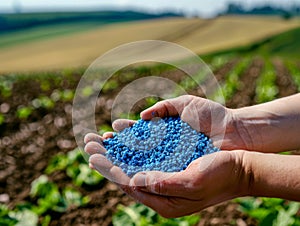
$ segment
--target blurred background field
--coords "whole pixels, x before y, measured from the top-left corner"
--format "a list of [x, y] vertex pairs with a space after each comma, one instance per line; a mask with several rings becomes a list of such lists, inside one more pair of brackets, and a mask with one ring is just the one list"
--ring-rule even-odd
[[[0, 225], [240, 225], [300, 225], [300, 204], [286, 200], [258, 197], [237, 199], [209, 208], [194, 215], [176, 219], [164, 219], [147, 207], [136, 203], [120, 191], [116, 186], [88, 168], [87, 163], [77, 148], [72, 129], [72, 103], [77, 85], [86, 68], [99, 56], [121, 44], [146, 39], [163, 40], [177, 43], [199, 54], [212, 70], [219, 82], [228, 107], [235, 108], [261, 103], [296, 93], [300, 90], [300, 23], [298, 1], [284, 6], [274, 0], [268, 5], [263, 1], [250, 5], [224, 1], [224, 7], [206, 14], [200, 10], [208, 3], [190, 3], [190, 8], [185, 9], [181, 2], [172, 10], [142, 10], [123, 5], [119, 8], [112, 10], [104, 10], [99, 6], [91, 11], [80, 12], [81, 7], [64, 12], [67, 7], [48, 10], [44, 8], [31, 10], [26, 7], [26, 1], [11, 1], [12, 9], [2, 9], [0, 16], [0, 176]], [[102, 90], [96, 105], [96, 121], [100, 134], [111, 129], [111, 117], [110, 113], [114, 99], [123, 87], [138, 78], [154, 75], [158, 75], [173, 80], [192, 95], [204, 96], [203, 91], [183, 72], [168, 65], [159, 64], [124, 68], [115, 74], [107, 83]], [[159, 98], [149, 97], [138, 102], [132, 111], [132, 117], [137, 118], [140, 111], [157, 102]], [[85, 93], [87, 97], [98, 90], [88, 87]], [[298, 150], [291, 150], [288, 154], [299, 154]], [[220, 100], [217, 92], [213, 100]]]
[[[199, 54], [203, 54], [223, 49], [222, 50], [251, 43], [291, 29], [297, 27], [299, 23], [298, 18], [293, 19], [286, 21], [278, 17], [248, 16], [224, 16], [213, 19], [185, 18], [177, 16], [177, 17], [158, 18], [154, 15], [152, 20], [146, 20], [136, 21], [133, 13], [129, 13], [128, 18], [124, 15], [124, 22], [120, 23], [104, 18], [102, 24], [93, 21], [87, 22], [78, 22], [78, 20], [67, 22], [60, 22], [43, 26], [36, 26], [26, 29], [17, 29], [1, 35], [0, 44], [0, 71], [5, 72], [46, 70], [77, 67], [81, 66], [85, 67], [92, 63], [94, 59], [116, 46], [130, 42], [147, 39], [168, 41], [177, 43]], [[30, 15], [39, 17], [44, 18], [44, 15]], [[118, 15], [111, 15], [117, 21]], [[146, 14], [140, 18], [147, 18]]]

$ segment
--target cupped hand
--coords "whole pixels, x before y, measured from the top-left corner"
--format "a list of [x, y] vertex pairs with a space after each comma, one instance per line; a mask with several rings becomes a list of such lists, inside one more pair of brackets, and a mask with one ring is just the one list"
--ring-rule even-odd
[[[139, 173], [131, 178], [124, 173], [121, 168], [112, 164], [105, 156], [106, 151], [102, 143], [103, 140], [113, 136], [113, 132], [108, 132], [101, 137], [94, 134], [88, 134], [85, 138], [85, 151], [91, 155], [89, 161], [91, 167], [95, 169], [111, 181], [115, 182], [127, 193], [134, 198], [155, 210], [163, 216], [168, 217], [176, 217], [186, 215], [200, 210], [207, 207], [235, 197], [241, 196], [244, 191], [244, 186], [240, 186], [244, 178], [242, 167], [242, 152], [230, 151], [224, 151], [204, 156], [192, 162], [185, 171], [173, 173], [168, 173], [152, 171]], [[145, 120], [150, 120], [155, 117], [180, 116], [182, 120], [186, 122], [196, 130], [204, 133], [212, 139], [214, 144], [224, 150], [245, 149], [250, 149], [244, 139], [248, 136], [243, 136], [235, 129], [234, 116], [232, 110], [212, 101], [198, 97], [187, 95], [176, 98], [162, 101], [149, 108], [141, 113], [141, 118]], [[127, 127], [131, 126], [136, 122], [131, 120], [119, 119], [112, 124], [115, 131], [120, 131]]]
[[[138, 173], [131, 178], [124, 173], [121, 168], [112, 164], [103, 154], [106, 151], [100, 143], [103, 138], [93, 135], [87, 135], [85, 141], [89, 141], [85, 149], [88, 153], [92, 154], [90, 158], [90, 166], [95, 169], [108, 179], [116, 183], [129, 195], [138, 201], [152, 208], [164, 217], [178, 217], [194, 213], [208, 207], [233, 198], [247, 195], [248, 181], [243, 164], [243, 151], [224, 151], [204, 156], [192, 162], [185, 170], [180, 172], [168, 173], [156, 171], [142, 172]], [[107, 134], [104, 136], [111, 136], [111, 134]]]
[[185, 171], [174, 173], [156, 172], [154, 171], [137, 173], [129, 182], [130, 186], [124, 186], [122, 187], [127, 193], [140, 202], [150, 207], [156, 211], [161, 215], [165, 217], [178, 217], [183, 216], [197, 212], [205, 208], [233, 198], [244, 196], [248, 194], [248, 179], [245, 172], [243, 164], [243, 151], [222, 151], [202, 157], [192, 162]]
[[[194, 129], [205, 134], [212, 139], [214, 145], [223, 150], [235, 150], [239, 149], [248, 150], [255, 150], [255, 147], [251, 137], [246, 129], [242, 127], [238, 124], [238, 119], [235, 115], [235, 110], [227, 108], [220, 104], [203, 98], [190, 95], [186, 95], [175, 98], [164, 100], [143, 111], [140, 115], [143, 120], [150, 120], [155, 117], [160, 117], [160, 118], [172, 116], [180, 116], [182, 120], [189, 124]], [[135, 122], [131, 120], [120, 119], [114, 122], [113, 127], [115, 130], [119, 131], [133, 124]]]

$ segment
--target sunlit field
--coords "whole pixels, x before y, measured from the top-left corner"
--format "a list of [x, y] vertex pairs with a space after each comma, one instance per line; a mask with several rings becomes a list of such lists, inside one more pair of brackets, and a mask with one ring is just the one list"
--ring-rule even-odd
[[[7, 36], [0, 40], [0, 139], [0, 225], [24, 225], [29, 222], [34, 225], [153, 225], [300, 225], [300, 203], [272, 198], [240, 198], [211, 207], [193, 215], [175, 219], [165, 219], [147, 207], [136, 203], [101, 175], [89, 168], [88, 164], [77, 147], [72, 129], [72, 107], [75, 91], [79, 81], [87, 66], [100, 55], [120, 44], [143, 39], [155, 39], [175, 42], [196, 52], [209, 66], [220, 84], [226, 107], [237, 108], [261, 103], [300, 92], [300, 61], [298, 57], [300, 49], [299, 39], [300, 31], [298, 19], [286, 20], [273, 17], [221, 17], [212, 20], [175, 18], [102, 25], [97, 28], [87, 28], [77, 32], [75, 26], [51, 37], [43, 38], [44, 28], [27, 34], [23, 31], [18, 34], [29, 39], [24, 43], [17, 36], [12, 39]], [[113, 101], [123, 87], [138, 78], [155, 75], [173, 80], [190, 94], [205, 97], [198, 85], [181, 71], [170, 66], [161, 64], [145, 66], [126, 67], [116, 73], [104, 86], [98, 98], [96, 108], [96, 122], [99, 133], [111, 130], [111, 110]], [[160, 100], [151, 96], [139, 101], [132, 110], [132, 118], [137, 119], [141, 111]], [[86, 87], [83, 94], [87, 97], [98, 91], [98, 87]], [[218, 102], [220, 93], [216, 93], [212, 98]], [[298, 150], [291, 150], [288, 154], [299, 154]]]

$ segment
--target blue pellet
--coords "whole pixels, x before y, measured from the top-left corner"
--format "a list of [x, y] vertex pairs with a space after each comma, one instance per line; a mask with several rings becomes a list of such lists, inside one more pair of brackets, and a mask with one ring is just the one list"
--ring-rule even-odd
[[127, 175], [131, 176], [138, 172], [143, 171], [157, 170], [167, 172], [177, 172], [185, 169], [194, 160], [204, 155], [219, 151], [218, 147], [214, 147], [211, 140], [204, 134], [196, 131], [178, 117], [169, 117], [158, 120], [150, 121], [138, 120], [132, 127], [124, 129], [123, 131], [114, 134], [113, 138], [102, 141], [106, 149], [107, 149], [106, 156], [113, 164], [120, 166]]

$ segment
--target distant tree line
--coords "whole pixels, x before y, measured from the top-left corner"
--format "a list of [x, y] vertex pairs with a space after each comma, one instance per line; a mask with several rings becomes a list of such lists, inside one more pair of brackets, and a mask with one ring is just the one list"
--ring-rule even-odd
[[246, 9], [245, 7], [240, 4], [236, 3], [230, 3], [225, 11], [219, 14], [220, 15], [261, 15], [280, 16], [286, 19], [290, 19], [291, 17], [298, 16], [300, 15], [300, 6], [295, 5], [291, 7], [285, 8], [279, 6], [267, 5], [260, 6], [254, 7], [250, 9]]
[[0, 33], [19, 30], [48, 25], [65, 24], [77, 22], [90, 22], [102, 24], [117, 22], [129, 21], [138, 20], [142, 20], [167, 17], [180, 17], [184, 15], [173, 13], [169, 13], [153, 14], [140, 12], [130, 11], [101, 11], [99, 12], [71, 12], [61, 13], [63, 12], [55, 13], [27, 13], [5, 14], [0, 15]]

